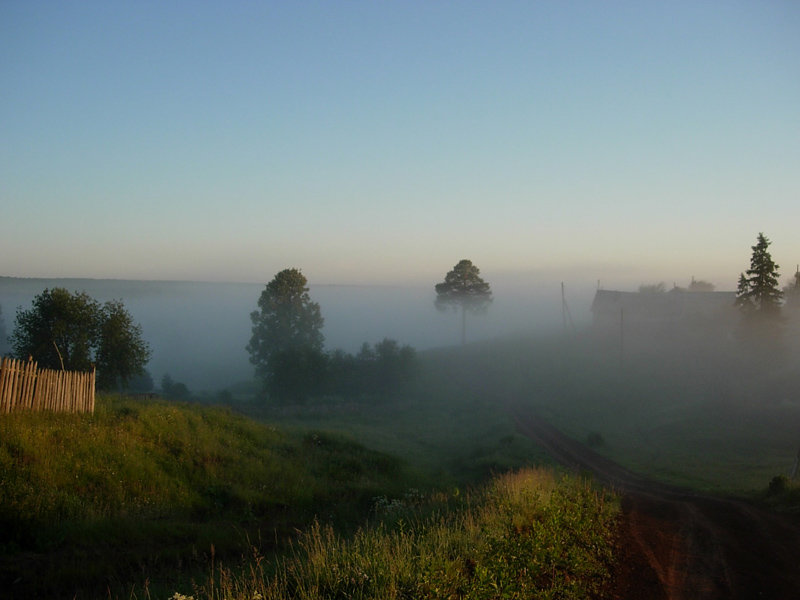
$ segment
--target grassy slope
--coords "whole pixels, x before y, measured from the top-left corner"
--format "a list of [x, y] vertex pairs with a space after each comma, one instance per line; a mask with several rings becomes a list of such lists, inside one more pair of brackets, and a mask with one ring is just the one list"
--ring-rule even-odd
[[534, 464], [549, 463], [549, 458], [538, 446], [516, 432], [512, 414], [507, 410], [502, 390], [493, 388], [490, 379], [483, 379], [482, 367], [476, 369], [476, 361], [484, 361], [484, 346], [471, 346], [466, 349], [458, 348], [421, 352], [417, 377], [393, 398], [364, 398], [356, 402], [327, 400], [303, 406], [269, 408], [260, 403], [241, 408], [259, 420], [301, 428], [318, 428], [351, 436], [369, 447], [399, 457], [414, 470], [420, 486], [458, 486], [483, 482], [493, 474]]
[[295, 553], [281, 560], [275, 574], [266, 573], [258, 559], [249, 563], [249, 568], [232, 570], [219, 566], [204, 584], [191, 589], [192, 598], [212, 598], [281, 600], [292, 597], [301, 600], [322, 600], [340, 598], [387, 600], [410, 598], [469, 598], [473, 600], [503, 598], [604, 598], [611, 570], [618, 506], [605, 494], [576, 479], [555, 477], [550, 469], [527, 469], [499, 476], [470, 495], [439, 494], [383, 505], [383, 520], [345, 539], [330, 528], [313, 527], [300, 536]]
[[158, 402], [124, 401], [101, 397], [95, 415], [13, 414], [0, 417], [0, 575], [3, 586], [19, 580], [14, 589], [38, 588], [48, 595], [92, 581], [126, 581], [136, 572], [158, 573], [161, 568], [171, 571], [193, 556], [201, 567], [213, 542], [218, 553], [241, 552], [247, 538], [279, 539], [315, 518], [350, 523], [368, 514], [374, 496], [401, 493], [410, 483], [398, 459], [366, 449], [353, 441], [322, 432], [286, 432], [219, 409], [183, 406]]

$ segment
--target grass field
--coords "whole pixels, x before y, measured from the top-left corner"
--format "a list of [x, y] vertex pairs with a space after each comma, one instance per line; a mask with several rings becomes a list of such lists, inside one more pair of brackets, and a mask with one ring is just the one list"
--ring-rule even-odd
[[661, 480], [710, 491], [745, 494], [764, 489], [773, 476], [789, 473], [800, 446], [800, 367], [795, 359], [771, 363], [755, 361], [729, 347], [727, 354], [704, 345], [690, 346], [679, 350], [631, 342], [622, 366], [613, 343], [587, 335], [568, 339], [499, 341], [462, 350], [464, 376], [475, 380], [469, 386], [480, 389], [485, 403], [522, 405], [540, 413], [572, 437], [585, 442], [592, 434], [604, 442], [595, 449], [630, 468]]
[[98, 585], [123, 589], [138, 572], [150, 577], [180, 576], [205, 567], [212, 543], [218, 556], [238, 554], [254, 539], [268, 549], [316, 518], [335, 524], [355, 524], [367, 514], [376, 495], [399, 495], [414, 483], [398, 459], [369, 449], [349, 439], [318, 430], [287, 431], [233, 414], [228, 410], [150, 401], [135, 401], [101, 397], [95, 415], [20, 413], [0, 417], [0, 551], [0, 575], [4, 588], [51, 597], [66, 590], [85, 589], [86, 597], [95, 597]]
[[[190, 580], [209, 598], [226, 597], [220, 579], [209, 581], [209, 564], [239, 564], [246, 570], [224, 570], [225, 585], [266, 596], [266, 583], [280, 585], [280, 568], [318, 578], [305, 562], [326, 554], [322, 541], [340, 549], [365, 536], [385, 535], [373, 527], [380, 507], [404, 507], [409, 498], [424, 498], [427, 509], [406, 516], [423, 527], [411, 537], [419, 542], [436, 524], [423, 520], [434, 513], [458, 531], [456, 516], [473, 507], [458, 505], [468, 496], [483, 507], [487, 497], [466, 492], [500, 474], [549, 462], [545, 454], [515, 429], [511, 408], [537, 411], [564, 431], [632, 469], [665, 481], [725, 493], [762, 494], [774, 477], [790, 470], [800, 442], [799, 373], [791, 361], [772, 364], [745, 361], [733, 352], [726, 356], [701, 345], [677, 352], [631, 343], [623, 361], [606, 340], [578, 335], [571, 338], [501, 340], [420, 353], [417, 378], [390, 397], [326, 398], [295, 406], [270, 406], [254, 396], [227, 395], [233, 408], [101, 397], [95, 415], [12, 414], [0, 417], [0, 584], [20, 597], [136, 597], [147, 586], [149, 598], [196, 591]], [[779, 480], [767, 502], [786, 508], [797, 505], [797, 488]], [[437, 586], [465, 574], [453, 564], [435, 567]], [[409, 542], [390, 527], [379, 546]], [[393, 597], [369, 587], [351, 597]], [[252, 579], [256, 563], [266, 576]], [[294, 540], [294, 553], [286, 554], [288, 540]], [[404, 531], [411, 521], [393, 523]], [[308, 553], [310, 543], [323, 554]], [[367, 552], [353, 547], [344, 554]]]

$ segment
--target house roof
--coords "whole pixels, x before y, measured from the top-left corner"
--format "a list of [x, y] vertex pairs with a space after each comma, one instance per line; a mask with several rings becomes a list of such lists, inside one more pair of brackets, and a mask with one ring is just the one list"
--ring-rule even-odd
[[675, 288], [667, 292], [661, 292], [651, 293], [598, 290], [593, 301], [591, 309], [595, 316], [617, 314], [622, 310], [625, 314], [654, 318], [660, 318], [679, 317], [683, 315], [694, 313], [704, 313], [723, 310], [734, 307], [736, 292], [690, 292], [679, 288]]

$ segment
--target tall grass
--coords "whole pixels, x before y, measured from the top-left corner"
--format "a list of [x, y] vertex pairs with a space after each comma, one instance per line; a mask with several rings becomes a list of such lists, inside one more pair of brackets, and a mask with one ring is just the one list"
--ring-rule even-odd
[[338, 536], [332, 527], [315, 524], [300, 536], [290, 555], [269, 566], [258, 555], [241, 568], [230, 568], [218, 563], [204, 585], [196, 587], [187, 597], [206, 599], [322, 600], [343, 598], [393, 600], [397, 599], [594, 598], [604, 597], [613, 560], [612, 545], [618, 508], [612, 497], [591, 487], [587, 482], [569, 477], [557, 478], [551, 470], [527, 469], [496, 477], [483, 490], [466, 496], [436, 495], [424, 503], [411, 506], [398, 502], [389, 503], [390, 513], [384, 520], [349, 537]]
[[285, 539], [317, 517], [326, 522], [349, 523], [362, 520], [376, 495], [399, 492], [411, 485], [399, 460], [367, 449], [349, 439], [319, 431], [284, 431], [234, 414], [227, 410], [162, 402], [99, 397], [95, 415], [16, 413], [0, 417], [0, 586], [8, 585], [16, 597], [59, 594], [72, 598], [75, 590], [85, 590], [85, 597], [94, 597], [96, 585], [121, 587], [133, 577], [173, 576], [205, 565], [211, 543], [219, 556], [238, 555], [248, 539], [261, 535], [265, 545]]

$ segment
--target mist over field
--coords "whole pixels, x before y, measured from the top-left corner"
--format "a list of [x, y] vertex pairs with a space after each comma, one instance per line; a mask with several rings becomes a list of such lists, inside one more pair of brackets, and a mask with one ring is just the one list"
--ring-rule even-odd
[[[193, 391], [218, 390], [253, 377], [253, 369], [245, 349], [251, 334], [250, 313], [257, 309], [257, 301], [266, 284], [111, 280], [97, 279], [37, 279], [2, 277], [0, 281], [0, 304], [7, 332], [12, 334], [17, 308], [30, 309], [32, 299], [46, 288], [63, 287], [71, 291], [84, 291], [100, 302], [121, 299], [141, 328], [144, 338], [154, 353], [147, 367], [157, 386], [165, 373], [189, 386]], [[460, 316], [454, 311], [439, 312], [434, 305], [435, 294], [432, 281], [430, 286], [332, 285], [310, 285], [311, 299], [320, 304], [325, 323], [323, 330], [326, 350], [342, 349], [354, 354], [364, 342], [373, 344], [387, 337], [420, 350], [459, 344]], [[563, 329], [560, 281], [536, 279], [532, 276], [505, 276], [492, 283], [494, 300], [486, 314], [468, 317], [467, 341], [484, 340], [503, 336], [556, 331]], [[590, 322], [590, 307], [596, 283], [567, 286], [567, 303], [575, 328], [582, 327]]]

